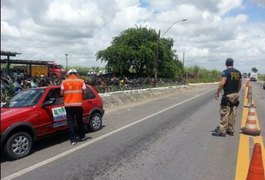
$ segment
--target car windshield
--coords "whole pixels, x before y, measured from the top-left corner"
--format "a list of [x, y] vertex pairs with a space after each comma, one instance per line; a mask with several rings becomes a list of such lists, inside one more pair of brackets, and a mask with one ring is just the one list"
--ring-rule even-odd
[[55, 65], [56, 69], [60, 69], [64, 68], [60, 65], [56, 65], [56, 67]]
[[45, 91], [45, 89], [27, 89], [29, 90], [25, 90], [21, 91], [11, 99], [7, 105], [7, 107], [21, 107], [32, 106], [36, 105], [42, 96]]

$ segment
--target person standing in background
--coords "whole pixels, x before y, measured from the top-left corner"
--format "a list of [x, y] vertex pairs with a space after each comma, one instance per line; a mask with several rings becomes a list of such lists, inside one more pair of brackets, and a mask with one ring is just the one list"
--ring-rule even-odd
[[79, 141], [84, 141], [88, 138], [85, 137], [84, 127], [83, 116], [83, 108], [82, 108], [84, 89], [86, 88], [85, 84], [83, 80], [77, 77], [77, 71], [74, 69], [70, 69], [67, 74], [69, 76], [64, 80], [62, 81], [61, 88], [61, 93], [64, 97], [64, 104], [67, 116], [68, 126], [69, 124], [70, 138], [70, 143], [71, 145], [75, 145], [77, 141], [77, 137], [75, 131], [75, 117], [77, 122]]
[[217, 136], [226, 136], [226, 134], [233, 136], [234, 134], [234, 129], [236, 114], [236, 108], [239, 104], [238, 97], [239, 99], [239, 92], [241, 88], [242, 84], [242, 78], [241, 73], [237, 69], [233, 68], [234, 61], [232, 58], [228, 58], [227, 60], [226, 58], [226, 63], [227, 69], [222, 72], [222, 76], [221, 81], [219, 85], [215, 94], [215, 99], [218, 100], [220, 91], [223, 89], [223, 93], [220, 106], [220, 123], [219, 125], [212, 134], [212, 135]]

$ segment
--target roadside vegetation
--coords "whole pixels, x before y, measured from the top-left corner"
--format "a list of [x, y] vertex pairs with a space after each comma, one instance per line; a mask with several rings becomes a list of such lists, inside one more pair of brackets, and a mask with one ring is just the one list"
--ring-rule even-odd
[[185, 70], [186, 82], [191, 83], [198, 83], [202, 82], [203, 83], [212, 82], [216, 82], [220, 81], [221, 77], [221, 72], [217, 70], [208, 70], [204, 68], [202, 68], [198, 66], [193, 66], [195, 67], [189, 67], [185, 68]]
[[262, 81], [265, 81], [265, 74], [259, 74], [258, 79]]
[[[195, 67], [185, 67], [185, 69], [182, 75], [179, 79], [181, 81], [175, 80], [177, 79], [165, 78], [158, 78], [158, 81], [163, 79], [170, 83], [165, 83], [168, 85], [171, 83], [171, 85], [177, 83], [175, 82], [182, 83], [198, 83], [202, 82], [203, 83], [220, 81], [221, 76], [221, 72], [217, 70], [210, 70], [197, 66], [193, 66]], [[107, 72], [104, 67], [94, 67], [90, 68], [86, 67], [71, 67], [68, 69], [73, 68], [77, 69], [77, 70], [79, 74], [82, 78], [86, 79], [90, 76], [94, 76], [93, 75], [101, 77], [101, 78], [106, 77], [116, 77], [123, 79], [125, 76], [127, 79], [148, 78], [148, 76], [146, 77], [137, 77], [133, 76], [133, 73], [128, 76], [121, 74], [109, 73], [105, 73]], [[154, 77], [149, 77], [151, 79]], [[161, 86], [163, 85], [162, 83]]]
[[124, 31], [118, 36], [113, 38], [110, 46], [103, 50], [96, 52], [97, 60], [101, 60], [101, 61], [106, 63], [106, 71], [114, 74], [118, 76], [125, 76], [137, 78], [142, 77], [151, 77], [168, 78], [176, 80], [181, 80], [184, 71], [183, 64], [179, 61], [176, 50], [173, 49], [174, 43], [173, 39], [169, 38], [161, 38], [159, 33], [158, 33], [153, 29], [148, 29], [145, 27], [137, 27], [133, 28], [130, 28]]

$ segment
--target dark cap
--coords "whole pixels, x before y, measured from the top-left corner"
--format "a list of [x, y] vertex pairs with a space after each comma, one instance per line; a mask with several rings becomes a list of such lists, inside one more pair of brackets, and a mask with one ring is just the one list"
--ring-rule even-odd
[[227, 58], [226, 61], [226, 66], [233, 66], [234, 60], [231, 58]]

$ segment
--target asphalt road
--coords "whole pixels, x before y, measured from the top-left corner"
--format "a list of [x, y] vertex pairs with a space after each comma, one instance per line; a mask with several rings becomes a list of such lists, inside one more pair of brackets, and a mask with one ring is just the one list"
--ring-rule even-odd
[[[263, 82], [251, 82], [252, 87], [253, 91], [253, 96], [255, 103], [256, 107], [257, 115], [258, 116], [260, 125], [264, 132], [263, 133], [265, 136], [265, 90], [263, 88]], [[265, 139], [265, 138], [263, 139], [264, 141]], [[265, 145], [265, 140], [264, 143]]]
[[[79, 143], [75, 146], [71, 146], [67, 140], [67, 134], [63, 134], [50, 138], [38, 142], [33, 153], [27, 157], [14, 161], [10, 161], [3, 159], [1, 163], [1, 177], [30, 180], [65, 179], [124, 179], [135, 180], [150, 179], [154, 180], [167, 179], [189, 180], [206, 179], [228, 179], [226, 180], [234, 179], [236, 168], [242, 110], [242, 102], [238, 110], [238, 115], [236, 121], [236, 129], [235, 136], [219, 137], [215, 137], [211, 135], [211, 131], [218, 125], [219, 119], [219, 115], [218, 111], [220, 102], [214, 99], [214, 93], [216, 89], [216, 85], [208, 85], [194, 88], [180, 92], [176, 95], [138, 104], [114, 111], [107, 111], [104, 120], [104, 127], [101, 131], [86, 134], [90, 138], [85, 142]], [[264, 110], [265, 104], [265, 92], [258, 83], [253, 84], [253, 95], [256, 103], [259, 119], [265, 118]], [[260, 121], [261, 128], [265, 129], [264, 120]], [[244, 90], [241, 90], [241, 99], [243, 99]]]

